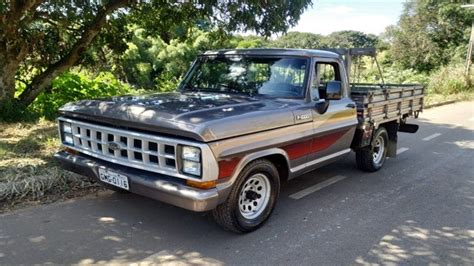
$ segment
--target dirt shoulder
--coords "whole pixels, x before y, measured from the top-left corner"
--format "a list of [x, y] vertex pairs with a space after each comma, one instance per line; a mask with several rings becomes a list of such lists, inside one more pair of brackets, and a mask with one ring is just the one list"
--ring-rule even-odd
[[53, 158], [53, 154], [60, 149], [60, 145], [57, 135], [57, 128], [55, 122], [45, 121], [40, 121], [36, 123], [18, 123], [8, 124], [0, 123], [0, 212], [4, 212], [11, 209], [27, 205], [44, 203], [96, 193], [98, 191], [103, 190], [99, 185], [88, 179], [78, 175], [62, 170], [56, 163]]

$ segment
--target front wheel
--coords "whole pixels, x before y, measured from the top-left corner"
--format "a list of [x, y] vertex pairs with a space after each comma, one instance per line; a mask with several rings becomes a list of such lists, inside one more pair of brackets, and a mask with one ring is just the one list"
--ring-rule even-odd
[[254, 231], [265, 223], [273, 211], [275, 204], [279, 194], [280, 184], [279, 175], [275, 166], [269, 160], [257, 160], [252, 162], [242, 170], [233, 187], [227, 200], [213, 211], [213, 215], [216, 222], [222, 227], [227, 230], [239, 233], [244, 233]]
[[385, 128], [380, 127], [376, 132], [370, 146], [356, 151], [356, 160], [358, 168], [365, 171], [370, 172], [374, 172], [379, 170], [383, 165], [386, 159], [387, 152], [388, 138], [388, 134]]

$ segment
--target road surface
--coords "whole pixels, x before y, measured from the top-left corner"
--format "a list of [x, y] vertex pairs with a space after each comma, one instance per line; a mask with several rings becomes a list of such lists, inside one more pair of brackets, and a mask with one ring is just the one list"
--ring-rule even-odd
[[355, 169], [354, 155], [283, 185], [280, 199], [273, 216], [263, 228], [251, 234], [237, 235], [223, 231], [212, 221], [211, 215], [191, 212], [138, 196], [109, 193], [96, 197], [85, 198], [20, 210], [0, 216], [0, 264], [64, 263], [118, 263], [221, 264], [241, 265], [260, 264], [323, 265], [346, 264], [397, 263], [424, 264], [428, 262], [443, 264], [474, 264], [474, 102], [463, 102], [426, 110], [416, 122], [421, 126], [417, 134], [400, 134], [397, 158], [389, 159], [382, 170], [376, 173], [365, 173]]

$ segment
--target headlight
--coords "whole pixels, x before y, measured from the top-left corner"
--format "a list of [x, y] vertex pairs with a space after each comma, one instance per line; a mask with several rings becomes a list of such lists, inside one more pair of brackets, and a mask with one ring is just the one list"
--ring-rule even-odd
[[72, 145], [74, 145], [74, 140], [73, 136], [72, 127], [70, 123], [64, 122], [60, 122], [60, 126], [61, 138], [63, 144]]
[[198, 176], [201, 176], [201, 164], [197, 162], [185, 160], [183, 162], [183, 172], [186, 173]]
[[70, 123], [64, 123], [62, 124], [63, 126], [63, 132], [65, 133], [72, 134], [72, 128]]
[[74, 144], [74, 141], [72, 135], [68, 134], [65, 134], [64, 136], [63, 143], [70, 144]]
[[196, 162], [200, 162], [201, 158], [201, 152], [199, 148], [190, 146], [183, 146], [182, 151], [182, 159]]
[[189, 174], [197, 176], [201, 176], [201, 152], [200, 148], [195, 147], [191, 146], [182, 146], [181, 153], [181, 157], [183, 161], [182, 169], [183, 173]]

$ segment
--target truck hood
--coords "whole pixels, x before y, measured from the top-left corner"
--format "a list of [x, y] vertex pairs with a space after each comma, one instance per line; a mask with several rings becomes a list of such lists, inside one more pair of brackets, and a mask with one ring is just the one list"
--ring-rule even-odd
[[114, 97], [105, 99], [87, 100], [67, 104], [60, 109], [61, 114], [68, 117], [78, 118], [121, 127], [133, 128], [189, 138], [206, 142], [262, 131], [294, 124], [295, 120], [293, 113], [289, 110], [301, 105], [302, 100], [292, 100], [264, 98], [241, 95], [214, 93], [159, 93], [139, 96], [130, 96]]

